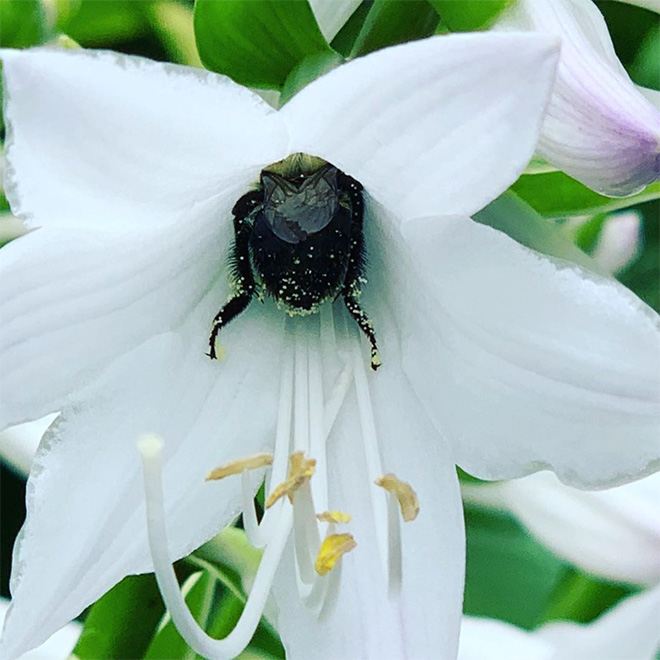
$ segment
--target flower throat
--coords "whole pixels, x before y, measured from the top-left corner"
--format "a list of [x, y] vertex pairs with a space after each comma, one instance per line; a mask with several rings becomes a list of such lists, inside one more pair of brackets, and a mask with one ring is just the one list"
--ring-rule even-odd
[[220, 351], [217, 339], [220, 330], [245, 310], [255, 296], [270, 295], [290, 316], [314, 314], [324, 302], [342, 297], [348, 311], [371, 344], [371, 367], [374, 371], [381, 365], [373, 326], [360, 304], [361, 286], [367, 282], [364, 275], [366, 258], [363, 229], [363, 189], [360, 183], [322, 159], [302, 154], [294, 154], [262, 170], [258, 187], [242, 196], [232, 208], [235, 239], [230, 258], [233, 294], [214, 319], [209, 341], [209, 358], [218, 359]]

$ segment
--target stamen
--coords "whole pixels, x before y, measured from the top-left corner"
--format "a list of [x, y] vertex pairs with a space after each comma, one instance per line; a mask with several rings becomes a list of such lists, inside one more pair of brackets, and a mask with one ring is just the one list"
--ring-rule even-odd
[[316, 517], [319, 521], [335, 524], [339, 524], [346, 523], [350, 522], [351, 516], [340, 511], [324, 511], [324, 512], [317, 514]]
[[214, 469], [206, 476], [206, 480], [219, 480], [235, 474], [240, 474], [246, 470], [256, 469], [272, 465], [273, 461], [273, 454], [261, 453], [235, 460]]
[[273, 490], [266, 501], [265, 505], [267, 509], [273, 506], [277, 501], [287, 495], [292, 503], [294, 493], [310, 480], [314, 473], [316, 464], [316, 459], [305, 459], [303, 452], [295, 452], [290, 457], [290, 468], [288, 478], [276, 487]]
[[140, 438], [138, 445], [142, 458], [146, 501], [149, 544], [157, 581], [166, 606], [179, 633], [195, 652], [210, 660], [229, 660], [239, 655], [248, 645], [259, 623], [278, 566], [292, 526], [292, 511], [289, 505], [284, 506], [274, 533], [263, 555], [247, 602], [239, 620], [230, 634], [222, 640], [213, 639], [203, 631], [192, 616], [182, 595], [172, 565], [168, 547], [163, 498], [161, 457], [163, 442], [159, 437], [151, 435]]
[[349, 552], [355, 548], [357, 544], [351, 534], [343, 533], [345, 534], [333, 534], [326, 537], [321, 545], [315, 564], [315, 569], [319, 575], [324, 576], [332, 570], [343, 555]]
[[[383, 474], [374, 417], [367, 378], [358, 340], [353, 336], [354, 345], [353, 356], [353, 370], [365, 456], [369, 479], [374, 480]], [[380, 553], [384, 577], [389, 580], [388, 520], [387, 501], [378, 495], [375, 488], [370, 490], [372, 508], [378, 546]]]
[[419, 512], [419, 500], [413, 488], [407, 483], [400, 480], [392, 473], [388, 473], [376, 479], [374, 483], [391, 493], [396, 497], [399, 503], [402, 518], [406, 522], [414, 521]]
[[326, 436], [324, 426], [324, 404], [320, 338], [318, 334], [308, 347], [309, 393], [310, 452], [317, 461], [315, 477], [312, 487], [313, 501], [318, 508], [325, 509], [328, 505], [328, 488], [327, 477]]

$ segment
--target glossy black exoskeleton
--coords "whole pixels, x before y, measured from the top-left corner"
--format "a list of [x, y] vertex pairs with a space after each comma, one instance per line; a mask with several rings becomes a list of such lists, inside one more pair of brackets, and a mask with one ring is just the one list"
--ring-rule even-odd
[[211, 358], [216, 359], [216, 338], [221, 329], [245, 310], [257, 292], [263, 290], [284, 306], [288, 313], [303, 315], [315, 312], [324, 301], [342, 296], [349, 312], [371, 343], [371, 367], [375, 370], [380, 364], [373, 326], [359, 304], [360, 288], [364, 282], [365, 252], [363, 229], [363, 194], [361, 184], [328, 163], [298, 154], [262, 172], [259, 187], [242, 196], [233, 208], [235, 240], [231, 256], [231, 264], [235, 293], [215, 317], [209, 341]]

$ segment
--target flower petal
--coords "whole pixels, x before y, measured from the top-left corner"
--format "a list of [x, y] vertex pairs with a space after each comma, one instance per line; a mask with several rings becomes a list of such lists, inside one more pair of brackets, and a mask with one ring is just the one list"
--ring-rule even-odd
[[537, 33], [561, 36], [562, 48], [556, 82], [539, 142], [539, 153], [551, 163], [598, 192], [614, 196], [632, 194], [660, 177], [660, 114], [636, 89], [616, 56], [604, 19], [591, 0], [516, 0], [503, 15], [499, 29], [533, 30]]
[[0, 433], [0, 458], [3, 463], [7, 464], [24, 479], [28, 476], [34, 456], [40, 441], [45, 432], [57, 415], [49, 415], [38, 420], [10, 427]]
[[328, 42], [332, 40], [361, 3], [362, 0], [308, 0], [321, 31]]
[[566, 484], [595, 487], [627, 481], [657, 469], [660, 462], [658, 441], [660, 388], [657, 358], [659, 349], [658, 315], [617, 282], [530, 251], [503, 234], [465, 218], [430, 218], [406, 223], [400, 234], [390, 221], [390, 234], [378, 233], [378, 222], [366, 223], [373, 235], [367, 236], [373, 271], [386, 268], [403, 338], [404, 368], [433, 422], [452, 445], [457, 462], [472, 475], [487, 479], [509, 478], [551, 467]]
[[452, 658], [456, 652], [462, 597], [464, 563], [464, 529], [455, 471], [446, 446], [430, 423], [401, 371], [394, 324], [388, 311], [382, 306], [372, 314], [385, 344], [391, 347], [390, 358], [370, 380], [372, 402], [385, 472], [394, 472], [413, 486], [420, 500], [420, 512], [416, 520], [402, 524], [403, 577], [401, 594], [392, 598], [388, 595], [377, 545], [370, 490], [376, 489], [376, 497], [387, 497], [369, 478], [360, 436], [360, 422], [354, 394], [345, 402], [328, 445], [330, 507], [352, 514], [352, 522], [344, 529], [353, 535], [358, 546], [342, 559], [341, 585], [336, 605], [325, 618], [317, 619], [298, 598], [292, 550], [285, 557], [276, 582], [274, 594], [279, 610], [279, 628], [289, 659], [384, 658]]
[[185, 222], [196, 205], [223, 191], [237, 178], [248, 182], [256, 177], [263, 166], [286, 156], [287, 134], [276, 113], [252, 92], [221, 76], [199, 70], [106, 52], [66, 51], [38, 49], [25, 51], [3, 50], [1, 54], [7, 100], [5, 119], [9, 130], [7, 194], [14, 213], [28, 220], [32, 226], [134, 227]]
[[480, 34], [443, 36], [385, 49], [345, 64], [307, 86], [280, 111], [290, 127], [292, 151], [302, 151], [325, 158], [360, 181], [374, 197], [403, 219], [441, 212], [471, 214], [483, 207], [516, 179], [532, 155], [553, 76], [556, 59], [555, 41], [523, 35]]
[[269, 309], [254, 305], [222, 334], [228, 352], [222, 362], [211, 362], [198, 344], [199, 337], [206, 338], [209, 313], [216, 309], [218, 290], [213, 290], [181, 330], [160, 335], [115, 361], [89, 386], [72, 398], [40, 447], [28, 486], [28, 517], [15, 550], [12, 580], [13, 604], [3, 638], [1, 657], [14, 657], [40, 643], [126, 575], [150, 570], [151, 564], [147, 543], [143, 488], [136, 440], [146, 432], [158, 432], [165, 440], [164, 492], [171, 555], [180, 558], [208, 539], [239, 512], [240, 479], [206, 482], [205, 477], [212, 467], [247, 454], [266, 450], [273, 441], [277, 400], [278, 357], [283, 336], [280, 318]]
[[[458, 660], [509, 660], [513, 658], [529, 660], [551, 660], [554, 656], [554, 648], [550, 643], [539, 638], [535, 635], [506, 622], [494, 619], [464, 616], [462, 621], [458, 656]], [[567, 657], [561, 660], [569, 660]]]
[[[59, 631], [38, 648], [23, 656], [20, 660], [59, 660], [62, 658], [68, 658], [73, 650], [82, 631], [82, 625], [78, 622], [72, 622]], [[0, 601], [0, 627], [4, 624], [4, 620], [8, 609], [10, 605], [8, 601], [3, 598]]]
[[564, 486], [551, 473], [541, 472], [521, 479], [484, 486], [463, 486], [463, 494], [468, 500], [503, 507], [515, 514], [530, 531], [557, 554], [588, 572], [615, 581], [648, 585], [660, 584], [660, 513], [657, 506], [660, 498], [660, 473], [620, 487], [601, 491], [583, 491]]
[[[238, 194], [234, 191], [200, 206], [178, 230], [154, 227], [137, 231], [112, 232], [71, 228], [42, 228], [14, 241], [0, 250], [0, 277], [2, 284], [0, 303], [0, 351], [3, 367], [0, 377], [0, 428], [36, 418], [61, 409], [67, 396], [83, 385], [114, 357], [135, 347], [150, 337], [178, 326], [207, 292], [222, 268], [232, 234], [229, 209]], [[204, 353], [207, 333], [196, 338], [198, 350]], [[227, 296], [224, 291], [215, 303], [221, 305]], [[215, 312], [211, 312], [207, 322], [209, 327]]]

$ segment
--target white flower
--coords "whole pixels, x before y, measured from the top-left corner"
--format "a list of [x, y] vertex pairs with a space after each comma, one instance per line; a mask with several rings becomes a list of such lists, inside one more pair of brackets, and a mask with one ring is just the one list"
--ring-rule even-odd
[[[555, 263], [468, 219], [516, 178], [531, 156], [554, 71], [555, 47], [537, 36], [492, 34], [435, 38], [385, 50], [347, 64], [309, 85], [278, 113], [231, 80], [212, 74], [105, 53], [47, 51], [2, 52], [10, 143], [8, 193], [14, 212], [40, 228], [0, 250], [0, 354], [2, 358], [0, 428], [62, 410], [40, 446], [29, 482], [28, 517], [16, 550], [12, 588], [14, 600], [2, 641], [2, 657], [14, 657], [42, 641], [127, 574], [151, 570], [153, 563], [146, 539], [143, 486], [135, 449], [135, 438], [150, 431], [165, 437], [163, 516], [157, 459], [147, 464], [152, 546], [169, 604], [179, 614], [177, 585], [166, 586], [168, 561], [192, 551], [242, 511], [255, 542], [268, 541], [240, 633], [247, 639], [274, 577], [279, 624], [289, 657], [452, 657], [455, 653], [461, 601], [464, 537], [454, 461], [479, 477], [504, 478], [550, 466], [567, 481], [595, 487], [632, 478], [657, 466], [657, 316], [623, 287], [564, 263]], [[366, 186], [365, 236], [370, 262], [362, 299], [377, 331], [384, 364], [376, 374], [367, 373], [364, 342], [338, 302], [305, 319], [287, 320], [271, 301], [253, 304], [221, 333], [227, 357], [214, 363], [205, 356], [211, 321], [228, 294], [226, 255], [232, 239], [231, 207], [269, 165], [297, 151], [323, 157]], [[210, 468], [271, 449], [276, 445], [269, 490], [283, 480], [288, 454], [298, 448], [317, 460], [315, 473], [292, 498], [277, 502], [264, 529], [255, 527], [250, 474], [205, 483]], [[330, 507], [354, 515], [347, 529], [358, 544], [326, 577], [314, 577], [309, 566], [329, 523], [317, 523], [312, 514]], [[418, 519], [401, 525], [395, 499], [372, 482], [389, 471], [413, 485], [421, 507]], [[169, 550], [157, 523], [168, 526]], [[188, 639], [200, 633], [188, 625]]]
[[627, 268], [639, 255], [643, 237], [640, 213], [632, 210], [626, 212], [611, 214], [605, 221], [600, 232], [592, 254], [593, 258], [607, 271], [615, 274]]
[[615, 53], [604, 19], [591, 0], [516, 0], [504, 12], [498, 21], [497, 29], [530, 30], [562, 37], [562, 48], [556, 83], [541, 134], [538, 150], [541, 155], [554, 165], [591, 188], [606, 195], [619, 196], [631, 194], [660, 178], [660, 112], [650, 104], [633, 84]]

